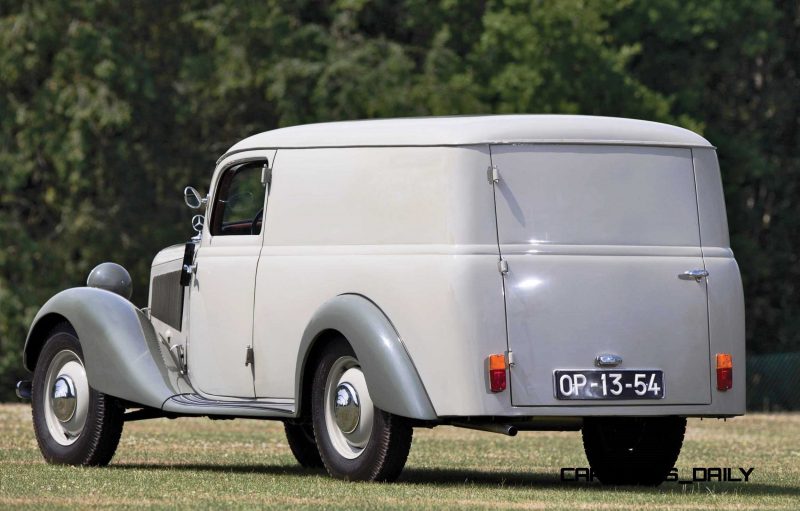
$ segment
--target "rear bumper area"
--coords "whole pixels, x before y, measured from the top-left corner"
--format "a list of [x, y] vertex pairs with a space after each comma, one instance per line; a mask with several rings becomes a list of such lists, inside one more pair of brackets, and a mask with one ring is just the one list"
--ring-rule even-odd
[[745, 404], [743, 400], [736, 399], [732, 400], [717, 400], [712, 398], [712, 403], [708, 404], [688, 405], [657, 405], [649, 404], [599, 405], [540, 406], [530, 407], [507, 407], [501, 410], [495, 408], [491, 414], [495, 417], [502, 417], [513, 419], [523, 417], [565, 417], [629, 416], [631, 417], [666, 416], [724, 418], [745, 415]]

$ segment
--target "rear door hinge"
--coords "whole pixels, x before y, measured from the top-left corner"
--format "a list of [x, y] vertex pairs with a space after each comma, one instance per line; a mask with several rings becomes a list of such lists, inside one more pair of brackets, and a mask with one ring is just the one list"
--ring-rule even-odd
[[507, 261], [503, 259], [498, 260], [498, 268], [499, 272], [503, 275], [505, 275], [508, 273], [509, 269]]
[[254, 352], [252, 346], [247, 346], [246, 349], [246, 355], [245, 366], [254, 366]]
[[507, 361], [509, 368], [514, 367], [515, 364], [513, 351], [509, 350], [507, 353]]
[[272, 168], [270, 168], [268, 163], [265, 163], [262, 168], [261, 181], [262, 186], [267, 186], [271, 183], [272, 177]]
[[494, 184], [499, 182], [499, 169], [494, 165], [490, 165], [487, 170], [487, 179], [490, 184]]

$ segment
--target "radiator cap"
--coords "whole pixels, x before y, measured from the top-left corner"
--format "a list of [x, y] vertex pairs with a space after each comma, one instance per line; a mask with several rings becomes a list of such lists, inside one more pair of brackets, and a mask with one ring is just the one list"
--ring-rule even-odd
[[132, 283], [131, 278], [127, 270], [120, 265], [112, 262], [106, 262], [100, 264], [93, 269], [88, 276], [87, 281], [87, 286], [97, 288], [108, 290], [129, 299], [132, 294]]

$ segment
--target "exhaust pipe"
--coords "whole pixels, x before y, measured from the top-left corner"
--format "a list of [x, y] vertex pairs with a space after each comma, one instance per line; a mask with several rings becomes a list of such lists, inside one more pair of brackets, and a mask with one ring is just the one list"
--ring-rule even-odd
[[508, 424], [501, 424], [487, 423], [481, 424], [459, 423], [452, 423], [449, 425], [456, 427], [503, 434], [511, 437], [516, 436], [518, 430], [515, 426]]

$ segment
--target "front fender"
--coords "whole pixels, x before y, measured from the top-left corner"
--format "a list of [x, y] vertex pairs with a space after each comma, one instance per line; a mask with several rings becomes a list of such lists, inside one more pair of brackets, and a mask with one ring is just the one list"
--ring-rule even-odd
[[53, 296], [37, 313], [27, 337], [23, 354], [25, 368], [33, 371], [39, 354], [51, 327], [60, 321], [67, 320], [76, 331], [81, 345], [89, 384], [97, 391], [143, 405], [160, 408], [165, 400], [177, 392], [170, 383], [157, 336], [149, 320], [128, 300], [114, 293], [99, 288], [82, 287], [68, 289]]
[[390, 321], [378, 306], [361, 295], [342, 294], [324, 303], [316, 312], [305, 329], [301, 342], [297, 366], [296, 395], [301, 396], [303, 371], [314, 371], [305, 365], [311, 349], [324, 332], [333, 330], [343, 335], [353, 348], [363, 371], [372, 400], [377, 407], [388, 412], [405, 417], [433, 421], [437, 416], [418, 373], [399, 335]]

